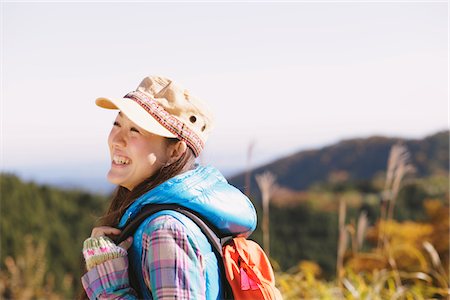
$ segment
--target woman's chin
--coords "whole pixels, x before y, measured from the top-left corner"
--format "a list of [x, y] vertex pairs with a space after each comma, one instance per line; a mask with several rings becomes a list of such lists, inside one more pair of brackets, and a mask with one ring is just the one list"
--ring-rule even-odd
[[123, 177], [118, 174], [117, 174], [111, 170], [110, 170], [107, 175], [107, 180], [111, 183], [117, 185], [122, 185], [124, 181]]

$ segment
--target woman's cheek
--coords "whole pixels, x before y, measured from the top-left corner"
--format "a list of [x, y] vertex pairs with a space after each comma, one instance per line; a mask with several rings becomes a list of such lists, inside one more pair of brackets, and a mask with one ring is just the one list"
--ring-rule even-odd
[[154, 153], [150, 153], [147, 157], [147, 161], [150, 165], [154, 165], [156, 163], [157, 159], [155, 154]]

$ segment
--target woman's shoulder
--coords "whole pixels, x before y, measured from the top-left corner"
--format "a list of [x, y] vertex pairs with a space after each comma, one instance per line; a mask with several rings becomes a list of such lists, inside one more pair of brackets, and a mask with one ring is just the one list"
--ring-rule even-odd
[[180, 231], [185, 232], [186, 230], [186, 225], [181, 221], [179, 217], [176, 216], [177, 212], [168, 211], [164, 211], [158, 213], [151, 217], [145, 226], [144, 231], [166, 230], [180, 232]]
[[154, 215], [145, 223], [142, 234], [143, 240], [152, 236], [164, 235], [165, 236], [171, 236], [177, 240], [181, 239], [187, 241], [193, 248], [202, 249], [205, 253], [211, 251], [211, 247], [206, 237], [198, 226], [188, 217], [178, 212], [168, 210], [159, 212]]

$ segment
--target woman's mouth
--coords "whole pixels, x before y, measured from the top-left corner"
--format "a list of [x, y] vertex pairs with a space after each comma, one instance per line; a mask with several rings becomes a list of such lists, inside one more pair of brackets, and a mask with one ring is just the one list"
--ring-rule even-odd
[[113, 158], [112, 163], [116, 165], [127, 165], [131, 163], [131, 160], [129, 158], [122, 156], [118, 155], [114, 155]]

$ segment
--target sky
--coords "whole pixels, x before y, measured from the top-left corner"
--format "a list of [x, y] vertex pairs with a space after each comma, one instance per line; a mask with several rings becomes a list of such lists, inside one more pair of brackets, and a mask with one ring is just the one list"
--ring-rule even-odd
[[202, 163], [215, 165], [228, 176], [246, 168], [248, 146], [254, 143], [251, 165], [260, 165], [298, 151], [323, 147], [344, 139], [382, 135], [393, 137], [418, 138], [449, 128], [448, 83], [448, 21], [449, 11], [447, 2], [334, 2], [214, 2], [137, 2], [131, 3], [109, 2], [2, 2], [1, 57], [1, 171], [13, 172], [23, 177], [38, 180], [104, 180], [110, 162], [106, 140], [116, 113], [100, 109], [94, 105], [95, 98], [101, 96], [120, 97], [135, 89], [146, 75], [162, 75], [171, 78], [208, 103], [215, 115], [216, 127], [201, 158]]

